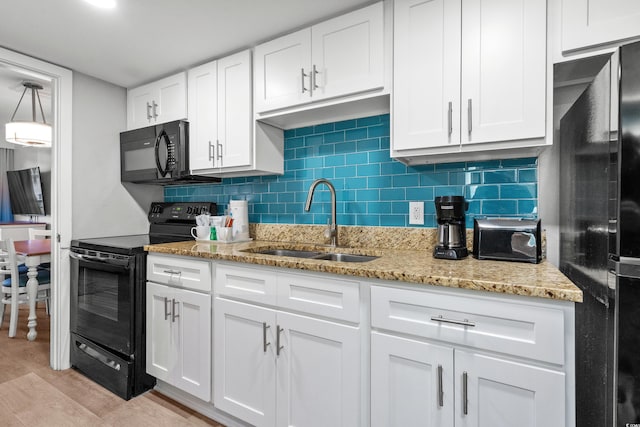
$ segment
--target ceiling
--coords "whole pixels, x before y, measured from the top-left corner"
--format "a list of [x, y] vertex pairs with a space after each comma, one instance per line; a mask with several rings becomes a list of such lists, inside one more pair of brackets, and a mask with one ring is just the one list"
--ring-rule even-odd
[[125, 87], [133, 87], [260, 43], [292, 31], [369, 4], [370, 0], [117, 0], [117, 7], [111, 10], [99, 9], [81, 0], [1, 0], [0, 14], [3, 18], [0, 28], [0, 46]]

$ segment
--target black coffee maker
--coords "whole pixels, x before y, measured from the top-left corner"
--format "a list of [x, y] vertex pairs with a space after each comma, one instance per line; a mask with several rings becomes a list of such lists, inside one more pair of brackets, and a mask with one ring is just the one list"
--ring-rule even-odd
[[434, 257], [445, 259], [461, 259], [467, 257], [468, 253], [466, 239], [465, 212], [468, 206], [463, 196], [439, 196], [435, 198], [435, 203], [438, 227], [438, 242], [434, 249]]

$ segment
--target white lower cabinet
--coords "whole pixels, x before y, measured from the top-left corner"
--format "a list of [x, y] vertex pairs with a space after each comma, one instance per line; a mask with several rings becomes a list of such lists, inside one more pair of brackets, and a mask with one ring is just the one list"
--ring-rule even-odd
[[269, 427], [305, 426], [382, 427], [473, 427], [554, 426], [575, 427], [574, 303], [419, 285], [405, 287], [394, 282], [371, 280], [364, 282], [345, 276], [223, 261], [208, 262], [195, 258], [149, 254], [148, 258], [147, 309], [147, 372], [158, 378], [161, 389], [167, 384], [190, 395], [170, 395], [227, 425]]
[[[323, 319], [230, 299], [217, 295], [214, 301], [214, 406], [254, 426], [357, 426], [361, 424], [361, 351], [361, 332], [359, 327]], [[239, 284], [242, 268], [232, 267], [232, 274], [219, 265], [216, 278], [225, 278]], [[291, 284], [291, 275], [285, 274], [286, 281], [274, 272], [265, 271], [267, 277], [271, 273], [281, 283]], [[216, 280], [216, 290], [221, 289], [223, 293], [230, 289]], [[257, 274], [249, 267], [247, 280]], [[318, 280], [317, 285], [321, 290], [323, 282]], [[303, 283], [308, 290], [309, 279]], [[324, 278], [324, 283], [332, 282]]]
[[374, 332], [371, 335], [371, 427], [380, 427], [401, 426], [405, 427], [418, 426], [437, 426], [442, 427], [453, 426], [454, 411], [453, 374], [453, 348]]
[[[146, 369], [149, 374], [204, 401], [211, 401], [211, 296], [209, 292], [201, 292], [177, 287], [184, 285], [185, 278], [189, 277], [188, 271], [194, 272], [193, 266], [201, 265], [203, 271], [210, 271], [208, 262], [194, 262], [190, 259], [184, 259], [190, 268], [180, 264], [181, 258], [148, 256], [148, 270], [162, 263], [169, 266], [165, 271], [172, 272], [167, 284], [147, 282], [146, 293]], [[210, 287], [210, 277], [208, 283], [204, 285]]]
[[280, 326], [280, 355], [277, 361], [277, 426], [307, 426], [311, 427], [338, 426], [358, 426], [360, 422], [360, 328], [288, 313], [278, 312], [276, 330]]
[[540, 367], [528, 363], [509, 361], [496, 357], [455, 349], [455, 388], [460, 403], [457, 407], [455, 418], [455, 426], [501, 427], [524, 426], [541, 427], [565, 425], [565, 373]]
[[564, 403], [565, 375], [560, 372], [449, 347], [373, 332], [371, 340], [371, 380], [372, 426], [431, 426], [435, 427], [458, 426], [509, 427], [522, 425], [543, 427], [564, 425]]
[[[564, 357], [558, 358], [543, 351], [552, 342], [555, 352], [565, 353], [563, 340], [565, 336], [563, 314], [570, 315], [562, 309], [500, 301], [496, 298], [472, 298], [476, 304], [466, 305], [468, 296], [453, 296], [447, 292], [417, 291], [371, 286], [372, 321], [371, 346], [371, 426], [496, 427], [531, 426], [537, 427], [574, 425], [573, 416], [566, 411], [571, 401], [573, 380], [566, 378], [573, 373]], [[546, 316], [541, 316], [541, 310], [546, 310], [546, 315], [556, 320], [556, 329], [545, 329]], [[518, 358], [518, 341], [529, 346], [529, 354]], [[502, 346], [496, 339], [511, 341], [516, 354], [509, 354], [509, 346]], [[544, 359], [559, 360], [559, 364], [545, 363]], [[514, 314], [510, 320], [507, 314]]]
[[275, 311], [270, 309], [250, 304], [216, 298], [214, 305], [214, 374], [214, 406], [255, 426], [275, 425], [276, 415], [276, 398], [275, 387], [276, 381], [274, 332], [270, 330], [275, 323]]

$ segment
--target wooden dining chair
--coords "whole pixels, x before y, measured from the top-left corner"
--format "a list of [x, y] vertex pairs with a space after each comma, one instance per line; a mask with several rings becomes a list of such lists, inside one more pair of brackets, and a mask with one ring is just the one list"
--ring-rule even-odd
[[[42, 229], [34, 228], [28, 228], [28, 232], [29, 240], [40, 239], [44, 239], [51, 238], [52, 232], [51, 230]], [[51, 265], [49, 261], [40, 265], [41, 268], [51, 269]], [[48, 306], [47, 302], [47, 314], [49, 313]]]
[[[2, 244], [1, 243], [2, 242], [4, 241], [2, 235], [2, 228], [0, 228], [0, 253], [0, 260], [3, 260], [7, 258], [8, 254], [4, 248], [4, 245]], [[1, 269], [1, 265], [0, 267]]]
[[51, 230], [40, 229], [34, 228], [28, 228], [29, 241], [30, 240], [31, 240], [43, 238], [51, 238], [52, 232]]
[[[0, 329], [4, 321], [5, 307], [9, 304], [10, 310], [9, 337], [15, 337], [17, 331], [18, 311], [19, 305], [28, 303], [28, 298], [26, 286], [28, 279], [27, 272], [20, 273], [19, 267], [20, 261], [16, 253], [13, 239], [8, 239], [4, 242], [4, 249], [9, 256], [4, 260], [0, 261], [0, 274], [5, 276], [1, 286], [0, 315]], [[39, 283], [36, 301], [44, 301], [48, 303], [49, 297], [50, 281], [49, 270], [45, 269], [38, 269], [38, 274], [37, 278]]]

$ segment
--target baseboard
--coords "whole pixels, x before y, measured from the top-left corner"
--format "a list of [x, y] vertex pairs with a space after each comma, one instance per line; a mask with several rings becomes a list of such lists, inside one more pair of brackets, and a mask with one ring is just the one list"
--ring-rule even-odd
[[160, 393], [199, 413], [208, 417], [228, 427], [250, 427], [250, 425], [234, 417], [215, 408], [211, 402], [206, 402], [195, 397], [177, 388], [157, 379], [157, 383], [154, 389]]

